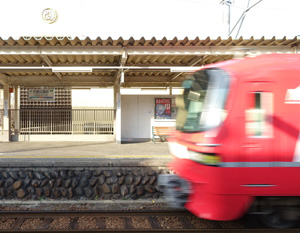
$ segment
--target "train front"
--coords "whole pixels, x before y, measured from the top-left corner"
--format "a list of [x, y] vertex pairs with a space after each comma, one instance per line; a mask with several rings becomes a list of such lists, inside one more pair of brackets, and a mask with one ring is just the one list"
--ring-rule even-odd
[[169, 144], [170, 152], [174, 158], [170, 165], [170, 169], [176, 174], [164, 175], [159, 176], [159, 187], [164, 193], [171, 207], [179, 208], [184, 207], [199, 217], [207, 219], [222, 220], [228, 220], [238, 217], [230, 214], [224, 216], [223, 211], [228, 206], [224, 204], [221, 196], [215, 194], [221, 181], [219, 179], [220, 175], [219, 168], [221, 161], [220, 154], [219, 154], [221, 147], [220, 143], [223, 136], [220, 133], [227, 115], [225, 105], [228, 97], [230, 81], [229, 75], [223, 70], [218, 68], [202, 69], [192, 76], [185, 80], [182, 85], [183, 89], [182, 94], [176, 98], [177, 115], [176, 124], [176, 132], [170, 137]]

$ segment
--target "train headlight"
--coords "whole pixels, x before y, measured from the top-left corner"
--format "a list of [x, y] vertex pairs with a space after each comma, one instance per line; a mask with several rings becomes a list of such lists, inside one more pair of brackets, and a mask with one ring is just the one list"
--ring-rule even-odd
[[202, 154], [194, 151], [189, 150], [188, 152], [189, 154], [189, 159], [190, 159], [194, 161], [202, 163], [204, 158], [203, 158]]
[[190, 150], [185, 146], [177, 143], [169, 142], [169, 145], [170, 153], [176, 157], [183, 159], [189, 159], [196, 162], [208, 165], [211, 165], [216, 166], [220, 164], [220, 157], [214, 154], [212, 154], [202, 153]]
[[212, 165], [216, 166], [216, 165], [220, 164], [220, 157], [214, 154], [208, 154], [192, 151], [189, 150], [189, 159], [190, 159], [196, 162], [202, 163], [208, 165]]

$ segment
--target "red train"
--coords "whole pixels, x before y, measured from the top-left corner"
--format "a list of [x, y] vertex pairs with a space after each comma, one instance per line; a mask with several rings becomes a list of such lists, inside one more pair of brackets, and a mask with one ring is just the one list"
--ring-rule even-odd
[[263, 222], [271, 227], [278, 228], [292, 227], [298, 223], [300, 215], [300, 54], [271, 54], [233, 60], [207, 65], [182, 83], [183, 92], [176, 100], [177, 109], [176, 130], [169, 140], [170, 152], [174, 158], [170, 165], [171, 169], [175, 171], [175, 175], [164, 175], [159, 177], [159, 186], [163, 189], [171, 204], [176, 207], [183, 206], [198, 217], [211, 220], [233, 220], [239, 218], [248, 212], [258, 213]]

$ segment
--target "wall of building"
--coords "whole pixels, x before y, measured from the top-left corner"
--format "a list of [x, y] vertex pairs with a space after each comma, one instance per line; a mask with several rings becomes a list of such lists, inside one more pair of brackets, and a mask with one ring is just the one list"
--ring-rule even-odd
[[[72, 88], [48, 87], [31, 87], [29, 88], [20, 88], [20, 109], [11, 111], [12, 141], [114, 141], [114, 133], [113, 88]], [[3, 112], [0, 107], [0, 140], [2, 140], [2, 132]], [[36, 88], [39, 92], [32, 92]]]
[[152, 126], [175, 126], [175, 120], [155, 120], [155, 98], [170, 98], [173, 96], [159, 95], [122, 95], [121, 106], [122, 111], [121, 113], [122, 123], [121, 121], [122, 132], [121, 136], [123, 141], [149, 141], [152, 137]]
[[90, 109], [113, 108], [113, 89], [111, 88], [73, 88], [72, 91], [72, 108], [75, 109]]
[[[130, 88], [126, 89], [121, 89], [121, 141], [150, 141], [152, 138], [152, 126], [175, 126], [175, 119], [155, 119], [155, 98], [171, 98], [180, 93], [180, 89], [176, 88], [173, 91], [168, 88]], [[85, 114], [72, 115], [73, 126], [76, 125], [77, 120], [82, 125], [89, 121], [94, 122], [95, 113], [92, 110], [113, 109], [113, 88], [76, 88], [66, 90], [62, 89], [59, 91], [67, 91], [67, 95], [63, 92], [56, 96], [54, 102], [28, 102], [28, 97], [24, 88], [21, 91], [20, 97], [21, 109], [26, 108], [43, 108], [56, 109], [60, 107], [66, 109], [66, 104], [60, 104], [60, 100], [66, 101], [65, 98], [67, 96], [70, 109], [81, 111], [86, 111]], [[13, 134], [17, 137], [13, 140], [25, 141], [44, 140], [54, 140], [51, 138], [44, 139], [38, 134], [35, 140], [31, 134], [31, 138], [21, 139], [17, 134]], [[71, 127], [70, 116], [68, 115], [68, 119], [62, 118], [64, 123], [69, 122], [68, 127], [66, 125], [65, 130]], [[41, 119], [47, 120], [48, 118], [39, 117], [39, 119], [35, 121], [35, 126], [40, 125], [48, 125], [40, 123]], [[67, 111], [62, 114], [58, 114], [60, 118], [72, 112]], [[0, 130], [3, 130], [2, 123], [3, 117], [1, 117], [0, 124]], [[77, 140], [85, 140], [81, 134]], [[73, 127], [72, 129], [79, 132], [83, 131]], [[93, 137], [96, 135], [92, 135], [94, 141], [100, 139]], [[56, 140], [60, 140], [57, 135], [54, 135]], [[35, 113], [34, 117], [40, 116]], [[71, 134], [72, 138], [69, 140], [75, 140]], [[60, 120], [56, 122], [60, 124]], [[98, 112], [96, 117], [99, 117]], [[63, 140], [67, 140], [65, 137]]]
[[[20, 87], [20, 109], [71, 109], [71, 89], [69, 88], [57, 87]], [[51, 99], [45, 98], [33, 98], [37, 95], [34, 94], [30, 95], [30, 91], [33, 91], [31, 90], [36, 90], [41, 91], [45, 90], [52, 91], [53, 95]], [[13, 100], [12, 103], [14, 102]]]

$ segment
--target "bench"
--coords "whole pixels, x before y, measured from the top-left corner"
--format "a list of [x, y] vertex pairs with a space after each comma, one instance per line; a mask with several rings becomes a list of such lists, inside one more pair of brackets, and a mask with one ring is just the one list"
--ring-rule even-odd
[[152, 139], [153, 143], [155, 143], [155, 139], [159, 139], [159, 141], [164, 142], [165, 142], [167, 138], [171, 133], [174, 129], [174, 127], [168, 127], [156, 126], [152, 126]]

